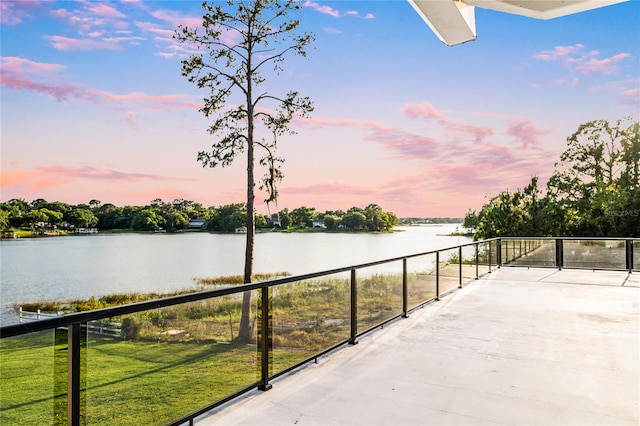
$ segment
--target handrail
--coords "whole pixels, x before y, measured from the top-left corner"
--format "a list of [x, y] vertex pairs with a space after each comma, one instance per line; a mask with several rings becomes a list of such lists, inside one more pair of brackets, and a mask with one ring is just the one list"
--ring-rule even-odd
[[[391, 321], [408, 316], [408, 312], [419, 307], [455, 290], [451, 287], [441, 294], [441, 263], [451, 265], [440, 253], [456, 250], [451, 259], [458, 257], [457, 266], [458, 289], [463, 287], [463, 247], [475, 247], [471, 266], [475, 266], [475, 279], [479, 278], [480, 257], [490, 273], [492, 266], [508, 265], [513, 266], [525, 265], [522, 261], [531, 258], [535, 264], [535, 254], [552, 252], [554, 259], [544, 261], [560, 269], [566, 267], [563, 252], [563, 245], [568, 241], [609, 241], [624, 242], [624, 268], [616, 268], [631, 272], [639, 268], [638, 262], [634, 265], [634, 247], [640, 244], [639, 238], [540, 237], [498, 237], [434, 250], [311, 273], [228, 287], [208, 290], [90, 311], [73, 313], [58, 317], [0, 327], [0, 339], [42, 331], [63, 328], [68, 328], [67, 339], [68, 374], [67, 383], [67, 413], [68, 425], [80, 424], [81, 400], [81, 328], [86, 327], [89, 322], [199, 301], [242, 293], [248, 291], [260, 290], [262, 302], [257, 307], [261, 327], [259, 335], [268, 337], [258, 338], [257, 347], [260, 354], [259, 379], [237, 391], [193, 412], [173, 421], [172, 426], [187, 422], [192, 425], [194, 418], [253, 389], [267, 390], [271, 388], [269, 381], [345, 344], [357, 344], [357, 338]], [[270, 318], [272, 311], [269, 302], [270, 288], [282, 285], [346, 272], [350, 273], [350, 289], [349, 302], [350, 333], [311, 356], [270, 375], [269, 358], [275, 349], [270, 348], [271, 330]], [[369, 324], [361, 329], [358, 323], [358, 270], [402, 260], [402, 307], [374, 325]], [[435, 255], [435, 294], [431, 299], [423, 300], [416, 306], [408, 307], [407, 259]], [[486, 251], [480, 254], [480, 246], [486, 247]], [[549, 250], [538, 250], [544, 247], [543, 241]]]
[[427, 255], [460, 247], [465, 247], [497, 240], [499, 238], [494, 238], [481, 241], [468, 243], [430, 251], [343, 267], [312, 273], [285, 277], [259, 282], [238, 285], [220, 289], [200, 291], [186, 294], [127, 304], [118, 306], [66, 314], [64, 316], [32, 322], [8, 325], [0, 328], [0, 339], [54, 328], [65, 327], [71, 324], [81, 323], [140, 312], [147, 310], [161, 308], [218, 297], [241, 293], [254, 290], [276, 286], [298, 281], [311, 279], [348, 271], [355, 269], [360, 269]]

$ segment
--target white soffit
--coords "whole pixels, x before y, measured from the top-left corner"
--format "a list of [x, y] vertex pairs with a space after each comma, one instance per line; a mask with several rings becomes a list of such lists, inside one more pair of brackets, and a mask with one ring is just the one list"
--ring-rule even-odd
[[446, 44], [450, 46], [476, 39], [475, 12], [474, 7], [488, 9], [540, 19], [550, 19], [624, 2], [629, 0], [461, 0], [408, 0], [410, 4], [440, 39]]
[[449, 0], [409, 0], [409, 2], [417, 12], [428, 25], [441, 41], [450, 46], [476, 39], [476, 31], [474, 7], [459, 1]]

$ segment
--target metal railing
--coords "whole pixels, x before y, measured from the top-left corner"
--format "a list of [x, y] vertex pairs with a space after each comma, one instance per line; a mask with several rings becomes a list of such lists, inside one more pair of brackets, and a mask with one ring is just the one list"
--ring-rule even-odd
[[640, 270], [640, 239], [634, 238], [602, 238], [568, 237], [531, 238], [525, 237], [504, 237], [498, 240], [499, 250], [499, 257], [496, 262], [501, 265], [518, 266], [552, 267], [562, 269], [626, 270], [630, 272]]
[[[626, 268], [617, 268], [619, 261], [612, 262], [612, 268], [634, 270], [640, 265], [637, 257], [640, 239], [596, 239], [497, 238], [427, 252], [309, 274], [205, 291], [7, 326], [0, 329], [0, 392], [0, 424], [192, 424], [197, 417], [253, 389], [271, 389], [271, 381], [343, 345], [356, 344], [361, 336], [391, 321], [408, 316], [411, 311], [439, 298], [502, 265], [571, 267], [586, 262], [584, 255], [578, 264], [566, 257], [568, 252], [586, 247], [600, 247], [603, 240], [605, 248], [619, 251], [622, 240]], [[116, 337], [95, 333], [92, 324], [103, 321], [121, 324], [121, 335]], [[248, 302], [253, 331], [243, 340], [238, 337], [240, 319]]]

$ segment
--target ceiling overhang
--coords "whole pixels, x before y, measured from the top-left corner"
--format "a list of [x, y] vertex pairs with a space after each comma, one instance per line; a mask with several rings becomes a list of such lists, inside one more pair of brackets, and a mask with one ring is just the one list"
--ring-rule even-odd
[[629, 0], [461, 0], [408, 0], [411, 5], [438, 37], [441, 41], [450, 46], [462, 43], [476, 39], [475, 7], [477, 7], [539, 19], [550, 19], [624, 2]]

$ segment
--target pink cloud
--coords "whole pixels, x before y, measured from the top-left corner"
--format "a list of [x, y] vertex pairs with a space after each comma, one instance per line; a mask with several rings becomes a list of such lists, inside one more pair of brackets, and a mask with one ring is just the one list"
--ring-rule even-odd
[[640, 104], [640, 89], [636, 88], [631, 88], [625, 89], [620, 92], [621, 100], [622, 103], [636, 106]]
[[19, 78], [9, 73], [2, 72], [2, 86], [15, 90], [24, 90], [43, 94], [54, 98], [59, 101], [70, 99], [76, 99], [92, 103], [98, 103], [100, 97], [99, 92], [88, 90], [78, 85], [72, 84], [55, 84], [43, 83], [32, 80]]
[[5, 25], [17, 25], [23, 23], [25, 19], [30, 17], [39, 11], [46, 2], [46, 1], [37, 0], [25, 1], [10, 1], [4, 0], [0, 2], [0, 24]]
[[[11, 198], [42, 198], [68, 202], [85, 202], [87, 198], [106, 197], [116, 199], [116, 203], [122, 203], [128, 200], [137, 205], [143, 204], [153, 199], [160, 197], [184, 198], [184, 191], [166, 186], [176, 182], [194, 180], [170, 176], [162, 176], [153, 174], [135, 173], [124, 172], [111, 169], [102, 169], [90, 166], [78, 167], [57, 166], [37, 166], [29, 170], [1, 171], [0, 176], [0, 189], [4, 197]], [[122, 184], [128, 185], [129, 190], [122, 192]], [[95, 181], [101, 181], [100, 185]]]
[[549, 131], [541, 128], [534, 124], [531, 120], [525, 119], [512, 119], [508, 121], [506, 133], [514, 138], [521, 143], [521, 149], [527, 149], [539, 145], [539, 138], [549, 133]]
[[148, 22], [136, 22], [136, 26], [140, 28], [141, 30], [162, 36], [166, 41], [173, 42], [172, 37], [174, 34], [174, 29], [163, 28], [156, 24]]
[[24, 90], [39, 93], [53, 98], [59, 101], [70, 100], [77, 100], [96, 104], [107, 102], [124, 111], [130, 110], [129, 105], [136, 104], [148, 110], [170, 111], [180, 108], [200, 109], [201, 104], [189, 101], [184, 95], [171, 94], [167, 95], [150, 95], [138, 92], [123, 94], [115, 94], [71, 83], [54, 83], [37, 81], [35, 77], [47, 80], [58, 80], [58, 72], [66, 68], [57, 64], [39, 63], [16, 57], [2, 57], [0, 73], [2, 86], [14, 90]]
[[130, 173], [107, 169], [103, 170], [88, 166], [82, 167], [47, 166], [39, 166], [35, 168], [36, 172], [51, 176], [56, 176], [73, 179], [80, 179], [103, 180], [133, 182], [145, 179], [149, 179], [156, 180], [165, 178], [157, 175], [137, 173]]
[[181, 25], [190, 28], [196, 28], [202, 26], [202, 17], [184, 16], [175, 11], [169, 10], [157, 10], [150, 13], [155, 18], [166, 22], [170, 24], [172, 28], [176, 28]]
[[385, 127], [379, 123], [374, 121], [366, 120], [320, 118], [311, 117], [299, 121], [299, 124], [304, 125], [310, 125], [320, 127], [345, 127], [349, 126], [360, 127], [373, 130], [391, 130], [391, 128]]
[[[551, 51], [543, 51], [535, 55], [534, 58], [540, 60], [550, 62], [559, 61], [565, 66], [583, 75], [592, 74], [599, 74], [608, 75], [617, 72], [617, 63], [622, 61], [630, 57], [630, 53], [619, 53], [609, 58], [599, 59], [600, 51], [594, 50], [584, 53], [585, 46], [581, 44], [577, 44], [572, 46], [557, 46]], [[568, 81], [566, 80], [559, 80], [564, 84]], [[568, 80], [574, 83], [576, 79]]]
[[88, 10], [97, 15], [112, 19], [125, 18], [127, 16], [118, 11], [114, 8], [106, 4], [102, 3], [92, 3], [88, 9]]
[[[346, 17], [355, 17], [357, 18], [361, 16], [359, 12], [355, 10], [349, 10], [341, 13], [340, 11], [326, 5], [322, 5], [316, 2], [306, 0], [303, 4], [304, 7], [310, 8], [318, 12], [335, 18]], [[361, 18], [366, 19], [374, 19], [375, 17], [372, 13], [367, 13]]]
[[585, 46], [581, 44], [577, 44], [572, 46], [557, 46], [551, 51], [543, 51], [533, 56], [535, 57], [533, 58], [545, 61], [571, 61], [570, 56], [575, 54], [581, 51]]
[[30, 60], [18, 57], [8, 57], [0, 57], [0, 61], [1, 67], [0, 72], [8, 74], [16, 74], [36, 76], [49, 76], [65, 69], [66, 67], [59, 64], [34, 62]]
[[420, 118], [430, 119], [432, 118], [436, 119], [440, 121], [446, 121], [447, 119], [444, 115], [448, 112], [443, 110], [438, 110], [431, 104], [427, 102], [423, 104], [409, 104], [405, 105], [402, 111], [406, 116], [413, 119]]
[[120, 50], [121, 48], [119, 40], [111, 38], [112, 39], [106, 39], [98, 40], [91, 38], [85, 38], [81, 39], [62, 36], [48, 36], [47, 38], [51, 41], [54, 48], [64, 51], [76, 51], [99, 50]]
[[365, 139], [380, 144], [385, 148], [398, 154], [401, 158], [416, 159], [423, 159], [430, 158], [436, 155], [437, 147], [437, 142], [432, 138], [408, 133], [398, 129], [380, 129], [375, 131], [371, 134], [365, 137]]
[[319, 4], [315, 2], [309, 1], [308, 0], [304, 2], [303, 6], [311, 8], [322, 14], [325, 14], [336, 18], [340, 17], [340, 12], [328, 6], [324, 6]]
[[592, 74], [594, 73], [608, 75], [617, 72], [617, 67], [616, 63], [622, 61], [631, 56], [627, 53], [620, 53], [609, 58], [601, 59], [597, 59], [593, 58], [586, 62], [579, 64], [574, 68], [584, 74]]
[[460, 122], [450, 122], [446, 124], [445, 129], [460, 134], [464, 136], [470, 136], [475, 143], [483, 143], [487, 138], [495, 133], [493, 129], [485, 126], [479, 126], [471, 124]]
[[339, 193], [342, 194], [348, 194], [358, 196], [371, 194], [372, 190], [367, 187], [356, 187], [342, 184], [332, 183], [326, 183], [324, 184], [319, 184], [295, 187], [287, 186], [283, 188], [281, 192], [284, 194], [292, 195], [299, 194], [314, 194], [314, 197], [328, 195], [332, 196]]

